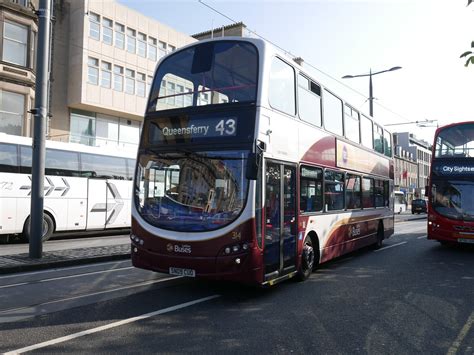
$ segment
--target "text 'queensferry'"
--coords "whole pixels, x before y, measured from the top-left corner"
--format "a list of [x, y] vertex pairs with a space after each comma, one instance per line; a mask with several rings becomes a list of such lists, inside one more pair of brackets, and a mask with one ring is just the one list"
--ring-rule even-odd
[[166, 136], [189, 135], [191, 134], [196, 135], [207, 135], [209, 128], [209, 126], [198, 126], [192, 125], [188, 127], [176, 128], [172, 128], [164, 127], [162, 130], [163, 135]]

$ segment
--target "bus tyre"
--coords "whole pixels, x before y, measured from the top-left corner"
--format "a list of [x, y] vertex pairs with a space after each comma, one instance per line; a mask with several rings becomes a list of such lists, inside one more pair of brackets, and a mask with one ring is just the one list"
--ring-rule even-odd
[[[43, 228], [42, 241], [44, 242], [48, 240], [49, 240], [53, 233], [54, 229], [54, 223], [52, 219], [48, 214], [44, 213], [43, 218]], [[28, 217], [25, 223], [24, 230], [23, 234], [25, 241], [29, 241], [31, 237], [31, 217], [32, 216]]]
[[307, 235], [304, 241], [303, 249], [301, 259], [301, 263], [300, 268], [297, 275], [297, 281], [303, 281], [308, 279], [312, 272], [314, 267], [315, 255], [312, 241], [309, 235]]
[[376, 250], [380, 249], [383, 245], [384, 235], [384, 230], [382, 222], [381, 224], [380, 222], [377, 233], [376, 241], [372, 246], [374, 250]]

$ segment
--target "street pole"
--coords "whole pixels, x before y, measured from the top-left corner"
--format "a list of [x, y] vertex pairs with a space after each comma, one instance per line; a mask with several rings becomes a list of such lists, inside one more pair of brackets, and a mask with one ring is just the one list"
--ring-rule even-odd
[[45, 145], [46, 123], [48, 115], [48, 103], [50, 71], [50, 47], [51, 25], [51, 4], [52, 0], [40, 0], [38, 13], [39, 21], [38, 35], [37, 58], [36, 66], [37, 70], [36, 77], [35, 106], [32, 112], [34, 115], [34, 127], [33, 144], [32, 169], [31, 209], [29, 251], [29, 257], [38, 259], [42, 257], [42, 250], [43, 222], [45, 159]]
[[374, 101], [373, 92], [372, 75], [371, 69], [370, 68], [369, 77], [369, 104], [370, 116], [373, 117], [373, 99]]

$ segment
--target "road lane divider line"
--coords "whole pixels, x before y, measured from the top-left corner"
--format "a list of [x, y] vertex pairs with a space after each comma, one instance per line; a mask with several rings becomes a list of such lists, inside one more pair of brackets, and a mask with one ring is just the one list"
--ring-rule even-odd
[[75, 339], [81, 337], [117, 327], [149, 318], [159, 315], [165, 314], [211, 300], [213, 300], [221, 296], [217, 294], [183, 303], [134, 317], [101, 326], [65, 336], [40, 343], [4, 353], [4, 355], [10, 355], [21, 354], [26, 352], [43, 348]]
[[80, 277], [92, 275], [97, 274], [114, 272], [117, 271], [121, 271], [129, 269], [134, 269], [134, 267], [123, 267], [125, 268], [121, 268], [99, 271], [91, 272], [87, 273], [70, 275], [58, 277], [39, 280], [26, 282], [22, 283], [12, 284], [0, 286], [0, 289], [20, 286], [33, 284], [49, 282], [54, 281], [61, 280], [69, 278]]
[[399, 246], [408, 243], [405, 241], [403, 242], [398, 243], [391, 245], [387, 246], [377, 250], [375, 250], [375, 252], [379, 252], [387, 249]]
[[417, 237], [417, 239], [422, 239], [427, 238], [427, 235], [422, 235], [424, 236]]
[[170, 277], [162, 279], [150, 281], [143, 282], [131, 285], [121, 287], [113, 289], [95, 292], [86, 294], [53, 300], [38, 304], [35, 304], [17, 308], [13, 308], [4, 310], [0, 310], [0, 318], [2, 314], [9, 313], [26, 309], [62, 302], [99, 295], [113, 292], [125, 290], [133, 288], [145, 286], [154, 284], [173, 280], [183, 278], [182, 276], [173, 276], [175, 277]]
[[130, 260], [116, 260], [118, 261], [114, 261], [99, 263], [93, 263], [85, 265], [77, 266], [73, 266], [57, 268], [50, 269], [30, 272], [18, 273], [7, 275], [0, 276], [0, 279], [15, 278], [26, 276], [37, 275], [37, 274], [57, 272], [61, 271], [79, 269], [86, 268], [90, 268], [109, 264], [130, 263]]
[[449, 349], [447, 353], [447, 355], [455, 355], [459, 349], [459, 346], [460, 348], [462, 342], [468, 333], [471, 327], [474, 323], [474, 312], [472, 312], [470, 316], [462, 328], [458, 336]]

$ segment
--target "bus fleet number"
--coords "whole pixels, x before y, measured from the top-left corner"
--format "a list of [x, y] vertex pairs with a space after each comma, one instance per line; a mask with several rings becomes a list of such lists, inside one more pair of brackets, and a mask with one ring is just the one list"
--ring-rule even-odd
[[218, 124], [216, 125], [215, 130], [217, 133], [218, 131], [221, 136], [225, 135], [234, 136], [236, 132], [236, 120], [234, 119], [229, 119], [225, 120], [220, 120]]

